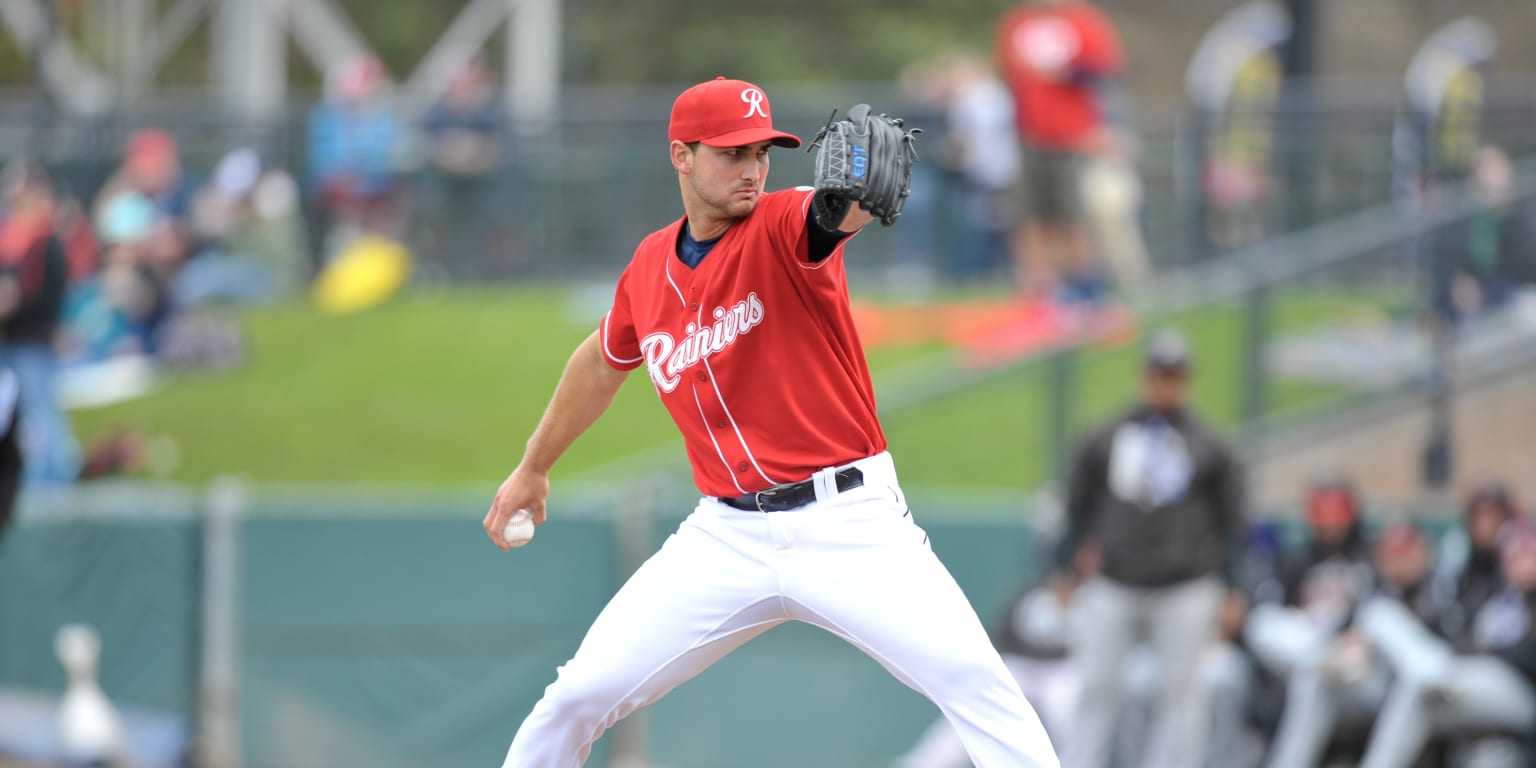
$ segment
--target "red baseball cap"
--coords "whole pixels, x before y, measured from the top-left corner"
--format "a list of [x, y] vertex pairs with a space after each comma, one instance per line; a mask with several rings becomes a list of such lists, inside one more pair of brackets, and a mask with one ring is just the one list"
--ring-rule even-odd
[[796, 149], [802, 141], [794, 135], [775, 130], [772, 125], [770, 104], [762, 89], [748, 82], [719, 77], [687, 89], [676, 100], [673, 106], [668, 133], [669, 139], [686, 143], [699, 142], [710, 146], [725, 147], [743, 146], [766, 140], [777, 146]]
[[1330, 486], [1317, 488], [1310, 492], [1306, 505], [1308, 522], [1314, 526], [1348, 526], [1353, 524], [1358, 516], [1355, 499], [1349, 488]]
[[1378, 553], [1387, 557], [1400, 556], [1421, 547], [1426, 543], [1424, 533], [1411, 523], [1402, 521], [1389, 524], [1378, 534], [1376, 545]]

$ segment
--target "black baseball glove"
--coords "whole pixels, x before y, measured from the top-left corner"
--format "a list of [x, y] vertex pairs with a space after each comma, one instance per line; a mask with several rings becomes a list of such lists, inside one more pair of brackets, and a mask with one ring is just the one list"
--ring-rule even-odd
[[808, 150], [817, 149], [813, 203], [819, 223], [829, 229], [841, 223], [855, 201], [887, 226], [891, 226], [899, 216], [909, 193], [912, 165], [917, 159], [914, 142], [918, 129], [905, 130], [901, 119], [871, 114], [869, 104], [857, 104], [849, 110], [845, 119], [829, 121], [818, 133]]

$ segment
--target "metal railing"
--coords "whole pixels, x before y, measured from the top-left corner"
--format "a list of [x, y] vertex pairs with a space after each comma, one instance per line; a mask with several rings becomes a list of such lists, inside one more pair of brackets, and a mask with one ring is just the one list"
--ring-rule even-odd
[[[663, 85], [639, 88], [567, 87], [558, 124], [545, 135], [507, 137], [503, 166], [487, 177], [459, 181], [461, 194], [444, 194], [445, 181], [425, 160], [427, 143], [420, 125], [407, 126], [411, 140], [397, 152], [411, 239], [428, 273], [448, 280], [606, 275], [626, 261], [639, 237], [679, 215], [672, 173], [662, 151], [667, 105], [681, 86]], [[1401, 85], [1393, 78], [1314, 82], [1277, 106], [1273, 115], [1272, 193], [1255, 204], [1255, 237], [1272, 237], [1387, 201], [1392, 193], [1391, 139]], [[191, 180], [202, 180], [223, 152], [247, 145], [302, 177], [307, 161], [307, 118], [311, 103], [294, 102], [280, 120], [254, 124], [209, 107], [204, 94], [165, 99], [89, 122], [65, 119], [25, 94], [0, 95], [0, 157], [25, 151], [40, 155], [56, 167], [77, 194], [89, 197], [110, 171], [128, 134], [151, 124], [169, 129], [179, 138]], [[913, 103], [891, 83], [771, 84], [778, 124], [807, 136], [824, 122], [831, 107], [868, 100], [928, 131], [916, 193], [900, 230], [867, 233], [872, 248], [889, 255], [884, 263], [921, 267], [942, 281], [967, 228], [960, 210], [937, 203], [957, 196], [956, 181], [943, 170], [937, 142], [944, 132], [942, 117], [931, 107]], [[1154, 263], [1165, 266], [1189, 265], [1236, 246], [1211, 244], [1202, 230], [1207, 203], [1201, 190], [1197, 122], [1191, 113], [1151, 109], [1138, 116], [1145, 234]], [[1482, 137], [1519, 155], [1536, 151], [1536, 135], [1526, 128], [1536, 116], [1536, 86], [1527, 76], [1490, 77], [1482, 125]], [[804, 151], [775, 154], [774, 187], [809, 182], [812, 160]], [[472, 249], [441, 235], [467, 219], [484, 233]]]

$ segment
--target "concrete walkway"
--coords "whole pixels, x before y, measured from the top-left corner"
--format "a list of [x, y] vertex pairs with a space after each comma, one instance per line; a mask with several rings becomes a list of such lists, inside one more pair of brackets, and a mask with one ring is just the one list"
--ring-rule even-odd
[[[1355, 419], [1290, 435], [1263, 450], [1254, 467], [1255, 494], [1261, 504], [1296, 504], [1310, 479], [1322, 473], [1341, 473], [1353, 479], [1368, 501], [1401, 505], [1422, 499], [1424, 490], [1419, 479], [1423, 448], [1430, 431], [1430, 413], [1423, 399], [1410, 407], [1373, 419]], [[1536, 369], [1526, 369], [1463, 388], [1452, 406], [1454, 465], [1450, 500], [1457, 505], [1471, 487], [1493, 477], [1508, 483], [1526, 503], [1536, 502]]]

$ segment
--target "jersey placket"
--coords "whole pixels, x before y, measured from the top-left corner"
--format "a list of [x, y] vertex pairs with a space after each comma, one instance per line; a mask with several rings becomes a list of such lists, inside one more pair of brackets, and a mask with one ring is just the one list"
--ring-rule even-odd
[[[718, 378], [709, 357], [701, 355], [699, 366], [693, 385], [704, 426], [719, 449], [722, 460], [733, 474], [733, 481], [739, 485], [756, 485], [756, 476], [771, 484], [776, 482], [762, 471], [746, 442], [746, 438], [724, 401]], [[706, 326], [704, 302], [699, 302], [699, 296], [709, 294], [699, 286], [708, 281], [700, 268], [695, 268], [689, 280], [687, 296], [687, 311], [692, 313], [691, 320], [698, 329]], [[726, 254], [711, 254], [718, 257]]]

